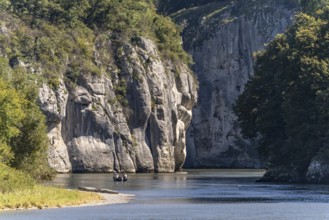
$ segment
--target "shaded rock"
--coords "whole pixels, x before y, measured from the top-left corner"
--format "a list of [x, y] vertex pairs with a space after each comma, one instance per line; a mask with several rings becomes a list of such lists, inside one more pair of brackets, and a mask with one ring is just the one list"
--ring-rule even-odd
[[303, 181], [304, 179], [300, 172], [298, 172], [295, 168], [291, 167], [278, 167], [274, 168], [268, 169], [264, 175], [258, 182], [280, 182], [295, 183], [299, 183]]
[[311, 160], [312, 161], [309, 166], [307, 170], [306, 177], [306, 181], [310, 183], [329, 183], [329, 156], [328, 152], [323, 152], [320, 154]]
[[89, 105], [92, 101], [92, 97], [91, 96], [87, 90], [87, 89], [84, 88], [80, 86], [77, 86], [74, 91], [74, 101], [77, 103], [85, 105]]
[[[193, 118], [191, 126], [187, 134], [187, 154], [186, 167], [200, 168], [204, 167], [215, 168], [225, 167], [232, 168], [260, 168], [261, 164], [253, 143], [242, 138], [235, 114], [233, 113], [232, 108], [237, 98], [242, 92], [246, 83], [253, 74], [253, 53], [264, 48], [264, 44], [272, 40], [276, 34], [284, 32], [287, 27], [292, 21], [295, 9], [286, 7], [286, 5], [273, 0], [247, 2], [242, 1], [234, 3], [230, 1], [217, 1], [188, 10], [179, 11], [172, 16], [176, 22], [184, 27], [183, 36], [184, 46], [192, 56], [195, 63], [193, 68], [198, 78], [200, 87], [198, 97], [198, 103], [193, 110]], [[181, 102], [186, 103], [184, 95]]]

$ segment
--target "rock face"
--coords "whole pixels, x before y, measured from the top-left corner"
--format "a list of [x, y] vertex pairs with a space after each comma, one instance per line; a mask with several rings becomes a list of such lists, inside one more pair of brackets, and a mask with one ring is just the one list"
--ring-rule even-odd
[[243, 139], [235, 116], [232, 109], [236, 99], [243, 90], [245, 84], [253, 73], [253, 53], [264, 48], [264, 44], [273, 39], [276, 34], [284, 32], [287, 27], [292, 21], [295, 9], [273, 0], [252, 1], [246, 1], [240, 4], [235, 4], [231, 1], [216, 2], [190, 9], [181, 11], [172, 16], [176, 21], [184, 27], [183, 39], [185, 48], [194, 58], [194, 70], [198, 77], [200, 87], [197, 106], [193, 110], [193, 117], [192, 124], [187, 134], [187, 143], [188, 154], [186, 167], [207, 167], [252, 168], [261, 166], [252, 143]]
[[327, 151], [323, 152], [313, 158], [312, 161], [309, 166], [306, 175], [306, 181], [310, 183], [324, 183], [328, 184], [329, 182], [329, 152]]
[[42, 112], [46, 115], [47, 122], [48, 126], [48, 137], [50, 141], [50, 145], [48, 151], [48, 160], [51, 165], [56, 171], [61, 172], [67, 172], [71, 171], [72, 167], [70, 162], [67, 148], [65, 143], [62, 137], [62, 121], [66, 114], [66, 106], [68, 98], [68, 93], [65, 86], [63, 82], [60, 82], [59, 88], [55, 91], [49, 88], [48, 84], [43, 84], [39, 91], [39, 100]]
[[267, 170], [265, 174], [259, 181], [264, 182], [284, 182], [299, 183], [304, 182], [302, 183], [329, 184], [329, 150], [322, 150], [314, 157], [310, 160], [308, 167], [306, 167], [306, 171], [300, 169], [300, 167], [295, 166], [291, 163], [289, 167], [283, 166], [273, 167]]
[[[51, 145], [49, 151], [49, 164], [59, 172], [67, 172], [71, 170], [77, 172], [110, 172], [114, 170], [129, 172], [173, 172], [180, 169], [185, 161], [186, 153], [186, 144], [185, 133], [192, 119], [192, 108], [195, 104], [197, 99], [197, 85], [190, 70], [183, 64], [174, 65], [168, 61], [161, 58], [154, 43], [147, 39], [139, 38], [134, 45], [130, 44], [113, 45], [108, 41], [109, 50], [113, 50], [114, 62], [108, 67], [110, 75], [95, 76], [82, 73], [74, 85], [61, 82], [58, 88], [52, 91], [45, 83], [40, 90], [39, 96], [41, 108], [47, 117]], [[97, 55], [97, 45], [95, 54]]]

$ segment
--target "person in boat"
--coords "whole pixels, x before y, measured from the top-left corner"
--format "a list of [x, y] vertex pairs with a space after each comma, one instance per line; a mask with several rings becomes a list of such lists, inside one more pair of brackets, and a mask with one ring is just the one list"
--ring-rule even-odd
[[124, 173], [122, 175], [122, 181], [127, 181], [128, 179], [127, 175], [128, 174]]
[[119, 177], [118, 173], [115, 171], [114, 170], [113, 179], [114, 181], [118, 181]]

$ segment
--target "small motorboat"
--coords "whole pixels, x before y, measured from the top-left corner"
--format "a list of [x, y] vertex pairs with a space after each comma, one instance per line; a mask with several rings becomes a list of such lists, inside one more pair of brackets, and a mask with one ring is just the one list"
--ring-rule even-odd
[[113, 179], [115, 182], [119, 182], [122, 181], [126, 182], [128, 179], [127, 175], [128, 174], [124, 173], [120, 175], [118, 173], [114, 172]]

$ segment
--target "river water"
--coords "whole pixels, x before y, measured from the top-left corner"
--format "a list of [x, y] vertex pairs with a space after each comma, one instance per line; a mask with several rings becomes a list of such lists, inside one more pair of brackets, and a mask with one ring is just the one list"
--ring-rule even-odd
[[135, 219], [139, 220], [150, 219], [208, 219], [233, 220], [329, 220], [329, 186], [325, 185], [274, 184], [254, 182], [263, 174], [263, 170], [187, 170], [186, 172], [171, 174], [130, 174], [128, 182], [124, 183], [112, 182], [112, 174], [62, 174], [48, 184], [70, 188], [76, 188], [80, 186], [88, 186], [113, 189], [123, 193], [135, 194], [134, 199], [129, 204], [108, 205], [93, 207], [86, 207], [70, 208], [0, 212], [0, 219], [9, 220], [64, 220], [68, 219], [79, 220]]

